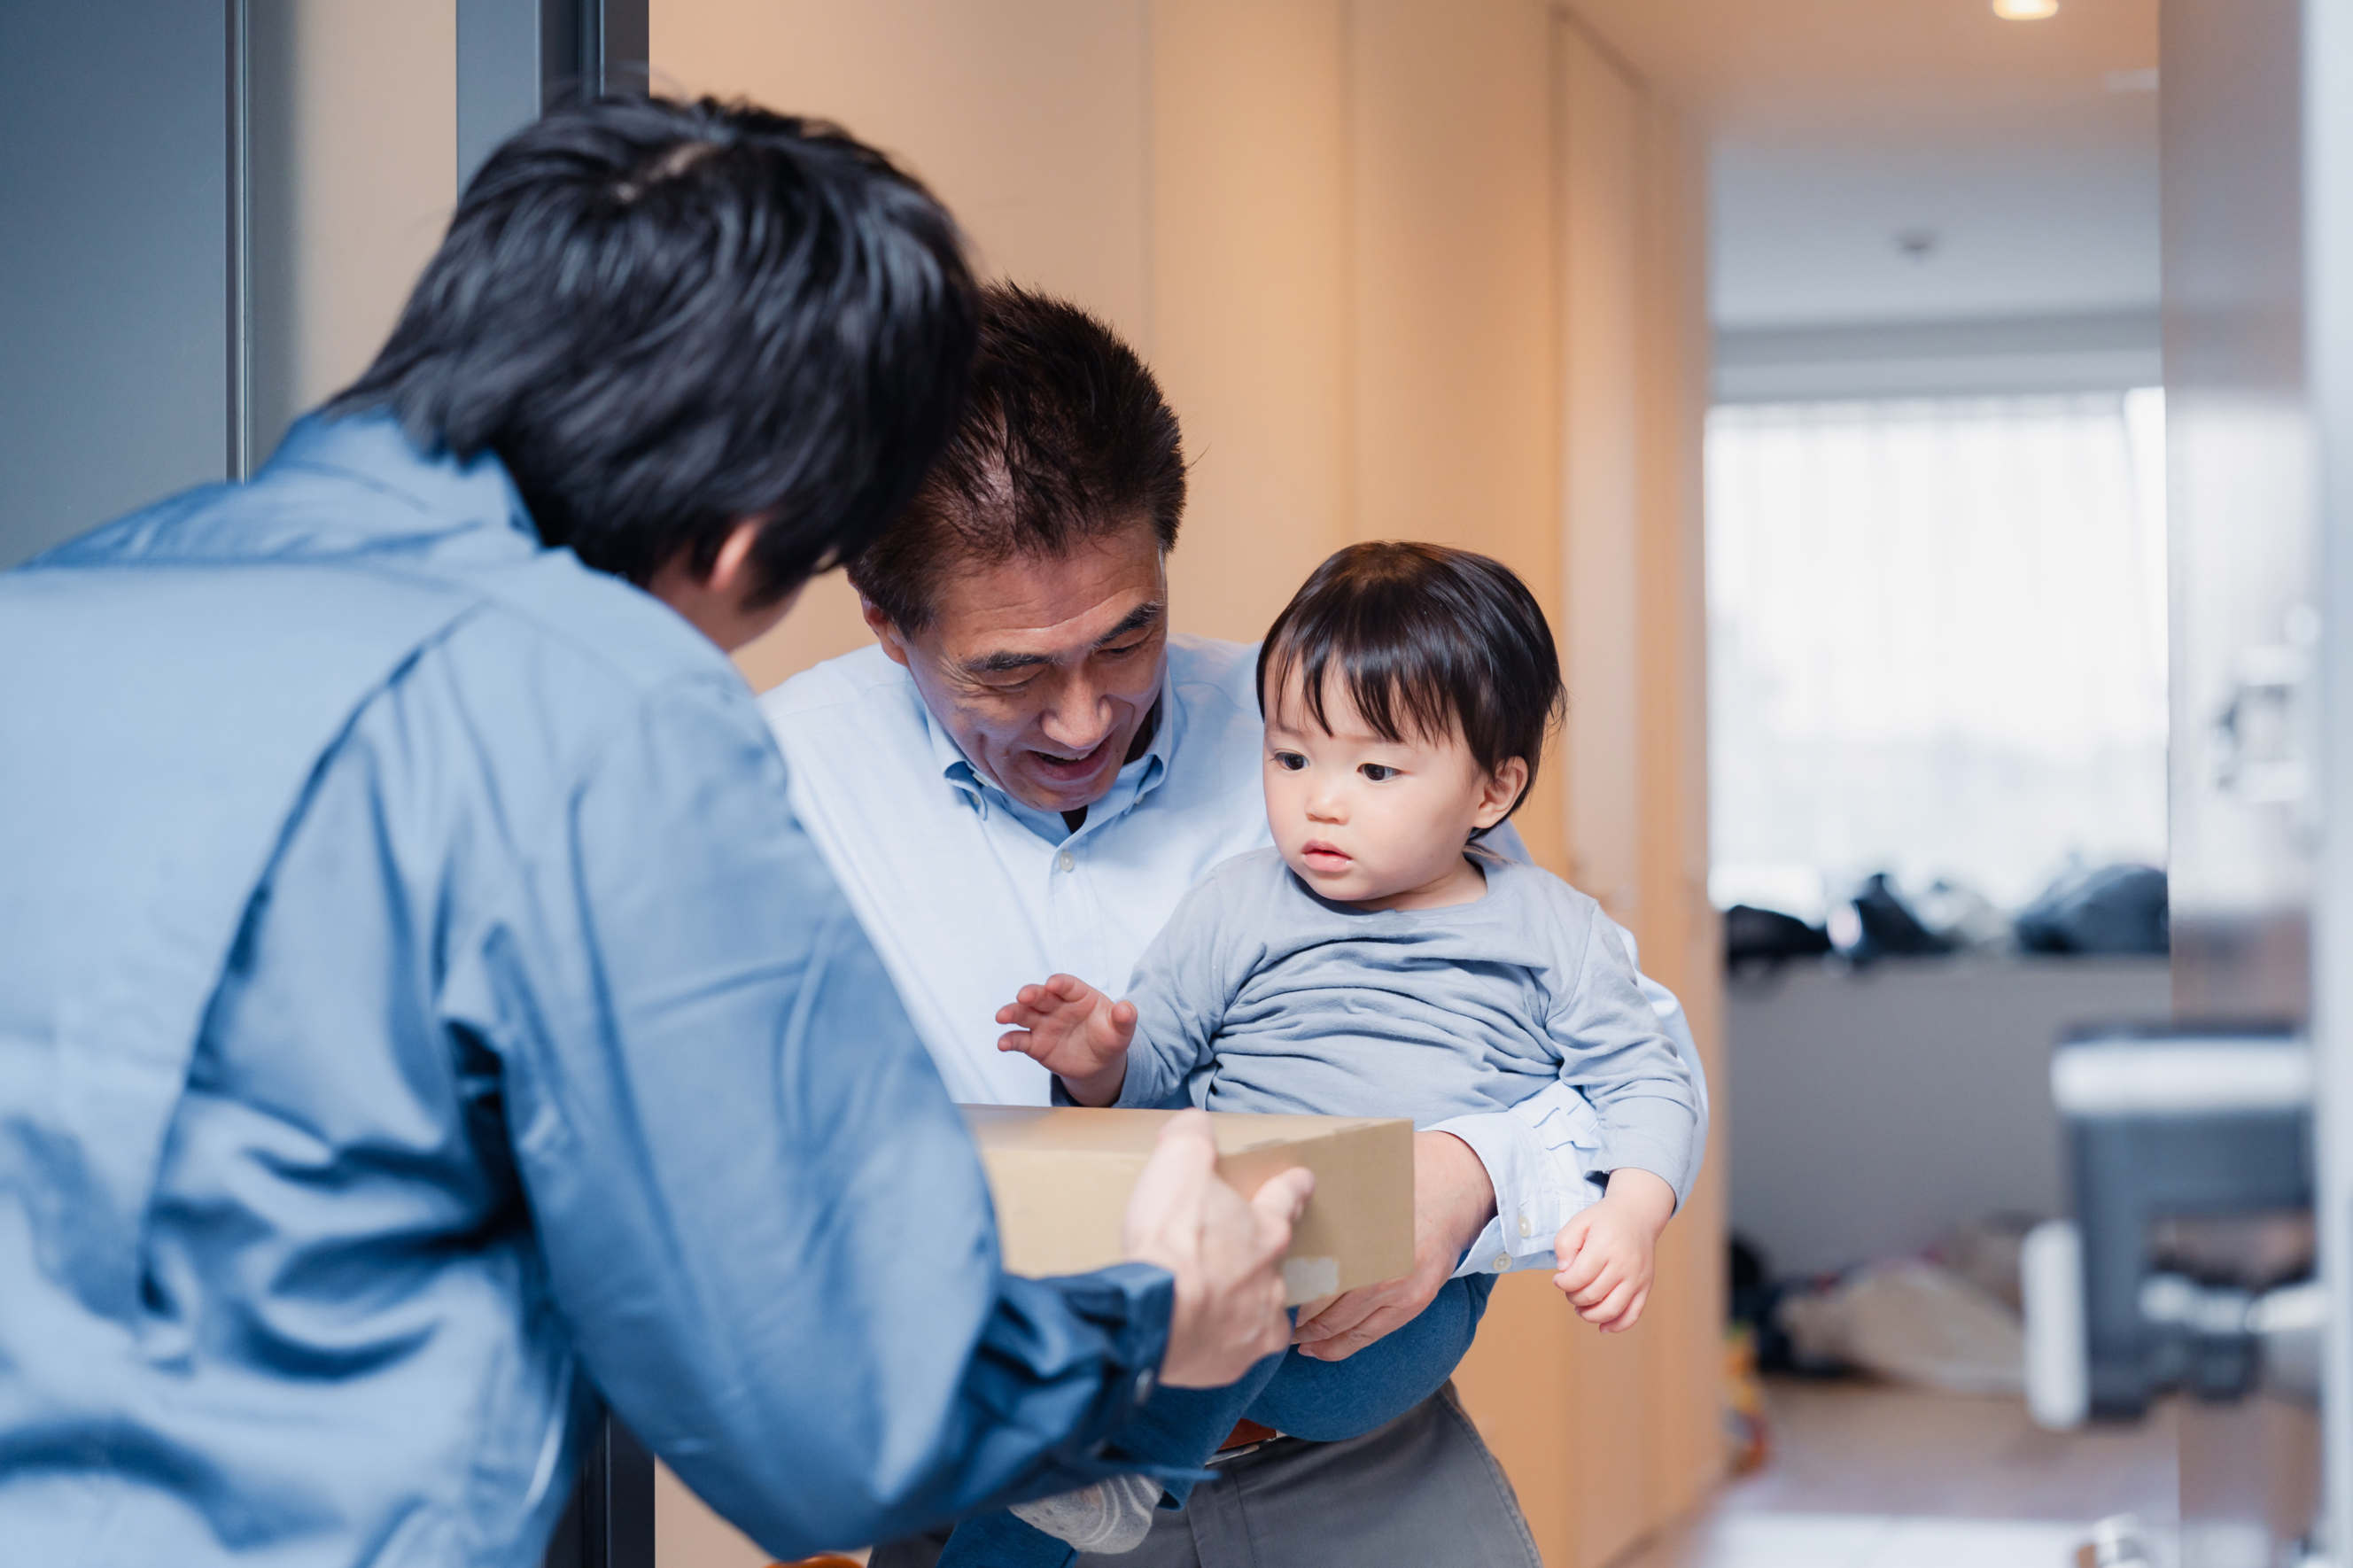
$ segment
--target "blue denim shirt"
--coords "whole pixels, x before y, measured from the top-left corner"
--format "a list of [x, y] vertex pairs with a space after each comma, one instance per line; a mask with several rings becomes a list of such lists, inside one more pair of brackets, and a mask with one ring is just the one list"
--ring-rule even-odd
[[1166, 1342], [1167, 1278], [1139, 1267], [1056, 1283], [1004, 1277], [976, 1158], [876, 955], [789, 807], [785, 768], [747, 692], [721, 654], [652, 597], [542, 546], [497, 462], [419, 453], [384, 418], [303, 423], [252, 484], [191, 491], [0, 577], [0, 1556], [30, 1564], [533, 1564], [570, 1483], [584, 1421], [600, 1394], [703, 1497], [778, 1556], [901, 1533], [1011, 1489], [1056, 1489], [1098, 1475], [1097, 1443], [1131, 1411]]

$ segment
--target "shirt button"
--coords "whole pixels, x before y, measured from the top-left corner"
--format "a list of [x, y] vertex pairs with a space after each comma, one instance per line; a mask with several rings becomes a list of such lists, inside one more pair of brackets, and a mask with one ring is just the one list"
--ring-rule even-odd
[[1056, 863], [1058, 869], [1066, 873], [1072, 871], [1075, 865], [1075, 857], [1068, 850], [1062, 850], [1058, 857]]
[[1532, 1227], [1529, 1220], [1525, 1215], [1522, 1214], [1518, 1218], [1518, 1227], [1519, 1235], [1523, 1237], [1529, 1237], [1532, 1233]]
[[1499, 1273], [1508, 1271], [1511, 1260], [1508, 1253], [1498, 1253], [1493, 1261], [1493, 1270]]

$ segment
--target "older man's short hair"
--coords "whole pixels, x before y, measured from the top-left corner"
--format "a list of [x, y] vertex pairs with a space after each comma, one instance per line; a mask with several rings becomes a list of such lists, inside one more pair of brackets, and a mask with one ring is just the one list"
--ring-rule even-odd
[[951, 571], [1019, 558], [1061, 556], [1092, 541], [1148, 525], [1164, 551], [1175, 542], [1185, 501], [1187, 479], [1179, 424], [1147, 366], [1106, 324], [1076, 305], [999, 284], [984, 290], [979, 345], [964, 412], [952, 438], [898, 521], [849, 565], [851, 583], [902, 632], [923, 631], [936, 613], [938, 584]]

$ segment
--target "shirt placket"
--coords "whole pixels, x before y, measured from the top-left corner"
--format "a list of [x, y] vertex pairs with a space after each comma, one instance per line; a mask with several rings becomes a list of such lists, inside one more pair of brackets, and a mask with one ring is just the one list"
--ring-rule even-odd
[[1114, 994], [1125, 982], [1126, 976], [1105, 974], [1096, 889], [1091, 866], [1095, 835], [1082, 831], [1069, 837], [1052, 852], [1046, 866], [1049, 931], [1057, 967]]

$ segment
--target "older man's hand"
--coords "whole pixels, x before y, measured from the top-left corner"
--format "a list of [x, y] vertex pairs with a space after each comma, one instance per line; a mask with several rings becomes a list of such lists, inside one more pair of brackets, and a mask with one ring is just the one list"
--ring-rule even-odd
[[1470, 1146], [1447, 1132], [1422, 1132], [1416, 1135], [1416, 1239], [1414, 1269], [1404, 1278], [1357, 1289], [1339, 1296], [1296, 1327], [1293, 1338], [1303, 1356], [1324, 1361], [1341, 1361], [1419, 1315], [1455, 1270], [1464, 1249], [1473, 1242], [1495, 1213], [1492, 1180]]
[[1132, 1194], [1124, 1223], [1125, 1252], [1130, 1259], [1155, 1264], [1176, 1276], [1175, 1303], [1168, 1344], [1159, 1373], [1161, 1383], [1178, 1387], [1219, 1387], [1232, 1383], [1258, 1361], [1282, 1349], [1290, 1338], [1280, 1262], [1314, 1183], [1311, 1173], [1295, 1169], [1272, 1177], [1247, 1202], [1215, 1173], [1216, 1149], [1207, 1114], [1189, 1110], [1172, 1119]]

